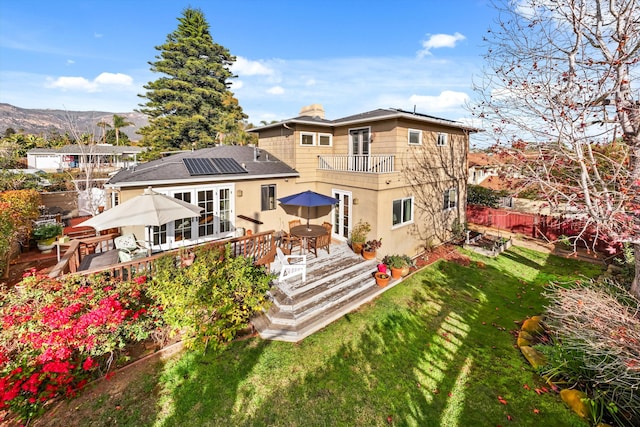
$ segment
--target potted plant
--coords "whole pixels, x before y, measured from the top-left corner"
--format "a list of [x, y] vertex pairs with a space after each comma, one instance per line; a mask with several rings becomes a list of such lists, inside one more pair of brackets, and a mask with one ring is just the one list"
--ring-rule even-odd
[[44, 253], [50, 253], [58, 236], [62, 234], [63, 228], [61, 224], [55, 223], [47, 223], [38, 225], [33, 231], [32, 235], [37, 244], [39, 250], [40, 250]]
[[391, 276], [395, 279], [405, 276], [410, 272], [410, 268], [413, 264], [413, 262], [409, 256], [403, 255], [394, 254], [392, 255], [388, 255], [383, 258], [383, 263], [389, 266], [391, 270]]
[[375, 274], [375, 278], [376, 282], [379, 287], [384, 287], [388, 285], [390, 278], [389, 274], [380, 272], [376, 272]]
[[370, 240], [365, 243], [362, 248], [362, 254], [364, 258], [368, 260], [376, 258], [376, 254], [377, 250], [381, 247], [381, 237], [380, 239], [374, 240]]
[[371, 230], [370, 223], [359, 220], [357, 224], [352, 228], [351, 235], [351, 243], [353, 251], [358, 254], [362, 253], [362, 248], [367, 238], [368, 234]]

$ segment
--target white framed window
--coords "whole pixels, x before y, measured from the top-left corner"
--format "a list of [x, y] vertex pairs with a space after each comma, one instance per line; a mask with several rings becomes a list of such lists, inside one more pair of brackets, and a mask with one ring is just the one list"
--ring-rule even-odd
[[445, 190], [443, 194], [443, 210], [447, 210], [455, 208], [457, 204], [457, 192], [456, 188], [451, 188], [446, 190]]
[[315, 144], [315, 133], [307, 132], [301, 132], [300, 137], [300, 145], [305, 146], [314, 146]]
[[318, 136], [318, 145], [321, 146], [332, 146], [332, 134], [323, 133], [319, 133]]
[[276, 184], [270, 184], [268, 185], [261, 185], [261, 211], [273, 210], [277, 209], [276, 208]]
[[413, 197], [408, 197], [400, 199], [393, 200], [392, 209], [392, 222], [393, 226], [399, 226], [414, 222], [413, 221]]
[[422, 131], [415, 129], [408, 129], [408, 144], [411, 145], [421, 145], [422, 143]]
[[437, 138], [437, 146], [443, 146], [447, 145], [448, 139], [448, 134], [444, 133], [438, 133]]

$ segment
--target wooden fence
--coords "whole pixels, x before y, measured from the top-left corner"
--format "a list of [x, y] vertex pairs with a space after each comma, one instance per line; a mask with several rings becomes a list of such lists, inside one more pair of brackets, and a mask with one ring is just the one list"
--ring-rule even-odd
[[595, 248], [600, 251], [604, 251], [610, 244], [600, 239], [596, 239], [595, 234], [591, 229], [584, 230], [586, 224], [584, 220], [570, 219], [560, 216], [554, 216], [520, 212], [513, 211], [506, 209], [498, 209], [476, 205], [467, 205], [467, 222], [488, 227], [506, 230], [526, 236], [551, 242], [556, 241], [563, 236], [572, 237], [582, 233], [582, 239], [581, 246], [593, 248], [595, 239]]

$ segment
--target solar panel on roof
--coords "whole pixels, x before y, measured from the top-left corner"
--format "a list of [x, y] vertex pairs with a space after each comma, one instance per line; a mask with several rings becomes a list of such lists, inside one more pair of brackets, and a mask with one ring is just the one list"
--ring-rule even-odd
[[204, 158], [184, 158], [183, 162], [188, 171], [191, 176], [198, 175], [208, 175], [217, 174], [216, 169], [210, 161], [210, 159]]
[[220, 174], [227, 174], [246, 173], [247, 171], [232, 158], [212, 158], [210, 159], [214, 166], [218, 169]]
[[213, 175], [230, 174], [247, 173], [247, 171], [232, 158], [184, 158], [183, 162], [188, 172], [191, 176], [202, 175]]

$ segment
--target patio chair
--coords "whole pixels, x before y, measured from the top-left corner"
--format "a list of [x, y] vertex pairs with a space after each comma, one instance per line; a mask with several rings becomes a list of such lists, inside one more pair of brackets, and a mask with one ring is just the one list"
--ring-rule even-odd
[[281, 282], [291, 277], [294, 277], [298, 275], [302, 275], [302, 281], [306, 281], [306, 257], [302, 255], [285, 255], [279, 247], [275, 249], [277, 257], [281, 264], [281, 267], [279, 275], [279, 281]]
[[289, 233], [285, 233], [283, 236], [282, 241], [285, 246], [291, 253], [296, 245], [299, 247], [302, 252], [302, 242], [300, 238], [296, 236], [290, 234], [292, 228], [301, 225], [301, 220], [296, 219], [288, 222], [289, 228]]
[[323, 225], [327, 232], [326, 234], [309, 240], [308, 245], [308, 251], [313, 253], [317, 257], [318, 249], [326, 249], [329, 255], [330, 253], [330, 248], [332, 227], [330, 223], [325, 222]]
[[297, 237], [290, 234], [283, 230], [280, 237], [281, 247], [286, 250], [288, 254], [292, 253], [294, 247], [298, 246], [301, 250], [301, 239]]
[[145, 257], [148, 255], [148, 249], [144, 246], [144, 242], [137, 241], [134, 234], [127, 234], [114, 238], [114, 245], [118, 252], [118, 257], [120, 262], [126, 262]]

